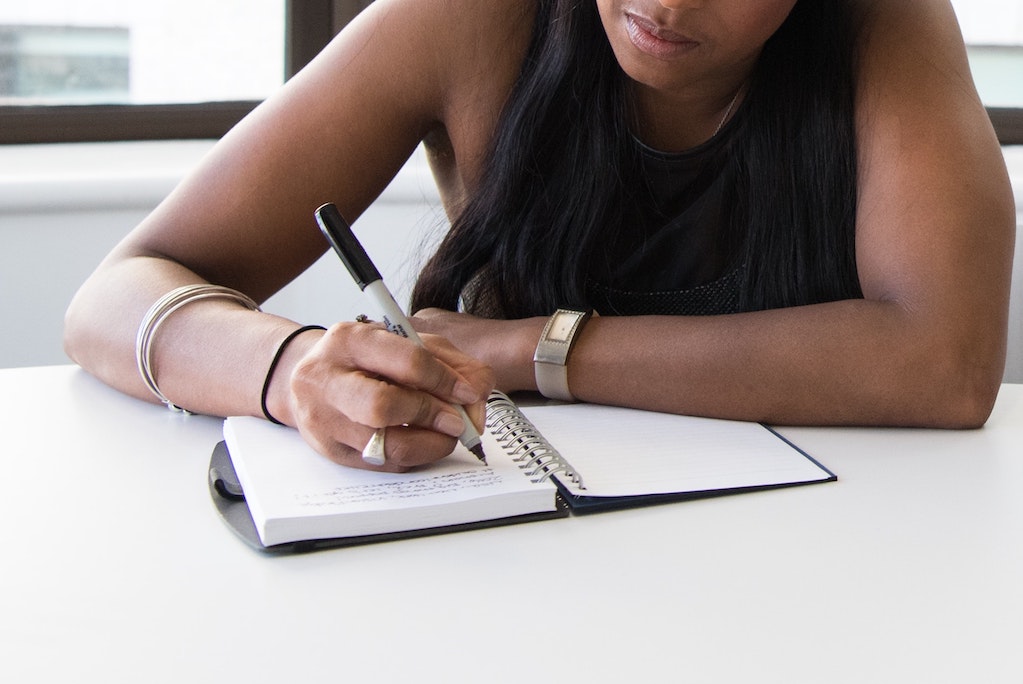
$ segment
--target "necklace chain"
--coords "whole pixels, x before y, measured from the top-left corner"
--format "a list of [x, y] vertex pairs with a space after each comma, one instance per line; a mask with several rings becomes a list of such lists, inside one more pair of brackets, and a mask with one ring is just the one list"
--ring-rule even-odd
[[723, 127], [732, 111], [737, 101], [739, 95], [742, 90], [742, 85], [736, 91], [727, 107], [712, 136], [713, 137], [717, 135]]

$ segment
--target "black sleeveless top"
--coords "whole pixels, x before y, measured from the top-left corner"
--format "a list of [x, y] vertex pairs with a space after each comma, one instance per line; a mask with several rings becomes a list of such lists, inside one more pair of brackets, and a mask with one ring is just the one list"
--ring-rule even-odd
[[727, 202], [736, 181], [729, 159], [746, 110], [741, 106], [737, 113], [718, 134], [700, 146], [680, 153], [667, 153], [655, 150], [636, 140], [644, 182], [634, 205], [629, 208], [624, 228], [619, 235], [609, 241], [603, 254], [591, 264], [586, 291], [592, 307], [603, 315], [709, 315], [738, 312], [740, 303], [741, 269], [736, 266], [736, 248], [730, 236]]
[[[607, 239], [604, 249], [592, 259], [585, 290], [591, 307], [601, 315], [712, 315], [739, 312], [742, 269], [736, 265], [736, 249], [729, 239], [727, 200], [736, 181], [730, 158], [747, 110], [741, 105], [728, 123], [711, 140], [682, 153], [664, 153], [635, 140], [643, 181], [635, 201], [627, 208], [625, 224], [618, 234]], [[504, 318], [502, 308], [489, 287], [486, 267], [463, 288], [460, 310], [490, 318]]]

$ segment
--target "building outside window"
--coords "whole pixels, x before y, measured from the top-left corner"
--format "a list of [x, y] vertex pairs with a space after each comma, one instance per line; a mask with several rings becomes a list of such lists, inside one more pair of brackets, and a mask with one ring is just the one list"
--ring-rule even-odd
[[19, 105], [199, 103], [212, 101], [261, 100], [284, 82], [284, 0], [189, 0], [162, 1], [113, 0], [83, 3], [79, 0], [50, 0], [31, 3], [7, 3], [0, 11], [0, 105]]
[[127, 101], [130, 93], [130, 32], [126, 27], [21, 25], [8, 24], [0, 26], [0, 104], [43, 104], [53, 101], [61, 103], [108, 101]]

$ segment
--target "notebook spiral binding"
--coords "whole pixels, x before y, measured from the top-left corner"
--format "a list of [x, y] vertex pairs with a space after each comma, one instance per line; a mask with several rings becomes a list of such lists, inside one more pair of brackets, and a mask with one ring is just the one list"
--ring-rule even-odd
[[486, 425], [498, 442], [532, 481], [541, 483], [556, 474], [561, 475], [561, 479], [570, 481], [581, 489], [585, 489], [581, 477], [575, 470], [520, 411], [507, 395], [495, 390], [487, 400], [487, 409]]

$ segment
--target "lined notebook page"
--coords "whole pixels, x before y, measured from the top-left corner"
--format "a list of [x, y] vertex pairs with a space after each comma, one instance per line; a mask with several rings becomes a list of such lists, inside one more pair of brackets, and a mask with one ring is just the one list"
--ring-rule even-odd
[[385, 473], [339, 466], [313, 451], [296, 430], [251, 417], [231, 417], [225, 420], [224, 435], [259, 536], [266, 546], [298, 540], [369, 535], [445, 526], [552, 510], [556, 509], [553, 484], [533, 484], [494, 444], [487, 447], [489, 466], [484, 466], [460, 444], [452, 454], [439, 462], [404, 473]]
[[831, 474], [781, 438], [760, 424], [683, 416], [587, 404], [524, 406], [521, 411], [550, 443], [582, 476], [585, 490], [565, 482], [569, 490], [578, 495], [607, 497], [706, 491], [827, 480]]

